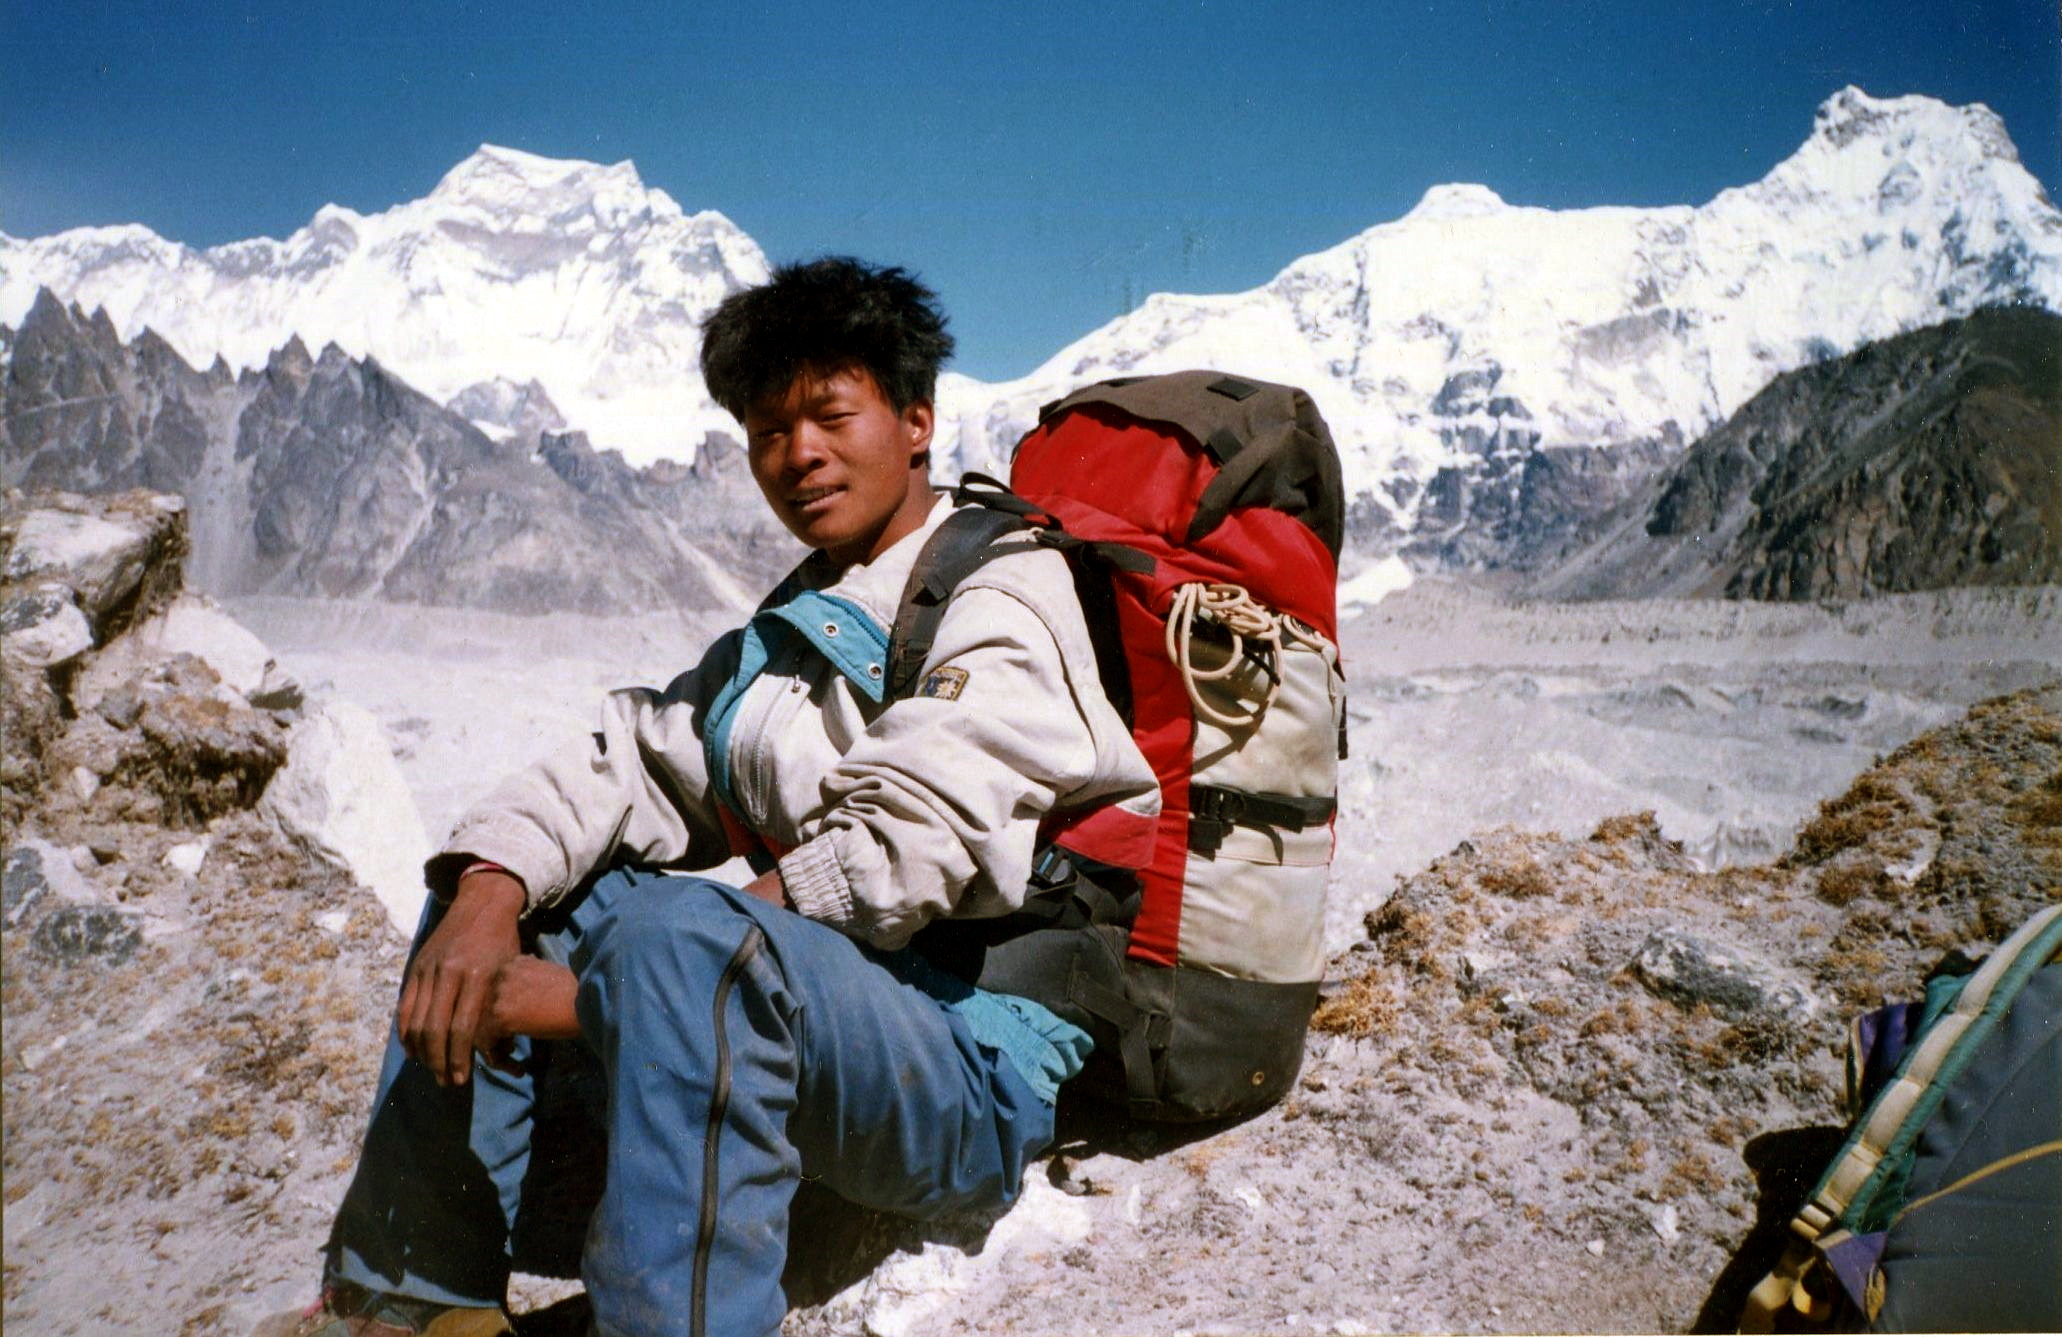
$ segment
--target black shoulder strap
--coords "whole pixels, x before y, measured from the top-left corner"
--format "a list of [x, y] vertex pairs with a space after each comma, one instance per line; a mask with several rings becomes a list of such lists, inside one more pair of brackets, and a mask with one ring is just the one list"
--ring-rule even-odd
[[[1087, 567], [1092, 563], [1149, 576], [1156, 566], [1151, 555], [1124, 543], [1081, 540], [1067, 533], [1055, 518], [1014, 493], [1001, 480], [970, 471], [951, 494], [956, 510], [943, 521], [921, 549], [899, 602], [892, 629], [885, 700], [900, 700], [914, 694], [923, 665], [929, 657], [946, 607], [958, 585], [982, 565], [1030, 547], [1051, 547], [1069, 557], [1089, 623], [1106, 692], [1129, 724], [1129, 683], [1113, 613], [1097, 605], [1108, 601], [1107, 583], [1082, 588]], [[1026, 535], [1024, 544], [999, 545], [998, 540], [1015, 533]]]
[[946, 606], [959, 583], [987, 560], [991, 545], [1007, 534], [1028, 529], [1028, 521], [1022, 516], [984, 505], [962, 505], [940, 524], [920, 551], [898, 605], [891, 633], [886, 698], [891, 701], [908, 698], [916, 689], [918, 676], [932, 649]]

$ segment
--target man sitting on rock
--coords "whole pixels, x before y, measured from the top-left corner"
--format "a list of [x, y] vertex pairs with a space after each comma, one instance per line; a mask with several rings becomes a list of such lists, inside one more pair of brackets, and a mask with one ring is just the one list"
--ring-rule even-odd
[[[1022, 904], [1041, 821], [1052, 813], [1118, 801], [1150, 815], [1158, 800], [1150, 770], [1097, 684], [1090, 642], [1063, 558], [1045, 549], [1002, 556], [966, 579], [945, 614], [915, 696], [884, 700], [887, 632], [919, 548], [952, 507], [928, 485], [935, 376], [952, 343], [931, 293], [902, 271], [835, 259], [779, 269], [769, 284], [727, 298], [705, 325], [702, 364], [711, 394], [744, 423], [751, 468], [770, 507], [813, 552], [759, 610], [665, 689], [613, 693], [593, 736], [509, 779], [462, 819], [427, 869], [432, 898], [408, 969], [363, 1156], [331, 1234], [322, 1302], [299, 1333], [503, 1333], [503, 1302], [532, 1141], [537, 1041], [568, 1040], [602, 1095], [607, 1175], [586, 1234], [581, 1271], [601, 1333], [769, 1333], [781, 1324], [789, 1202], [802, 1175], [863, 1206], [919, 1216], [1013, 1199], [1026, 1161], [1050, 1140], [1055, 1089], [1082, 1066], [1089, 1037], [1031, 1001], [969, 989], [900, 948], [933, 918], [1000, 914]], [[767, 870], [743, 887], [658, 871], [712, 867], [744, 851]]]

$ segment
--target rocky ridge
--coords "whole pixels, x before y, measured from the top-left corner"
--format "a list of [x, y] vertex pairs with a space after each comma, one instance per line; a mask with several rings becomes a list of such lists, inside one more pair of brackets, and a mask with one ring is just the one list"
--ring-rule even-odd
[[[739, 450], [726, 438], [709, 442], [695, 464], [632, 469], [616, 452], [596, 452], [581, 433], [550, 430], [558, 415], [548, 399], [514, 387], [476, 393], [453, 412], [414, 390], [374, 361], [354, 359], [332, 344], [316, 355], [292, 337], [258, 369], [232, 374], [222, 360], [198, 372], [152, 330], [124, 343], [105, 313], [65, 307], [45, 292], [15, 332], [0, 388], [0, 483], [94, 493], [138, 486], [180, 492], [189, 502], [195, 584], [222, 596], [263, 593], [355, 597], [533, 612], [565, 608], [593, 612], [749, 607], [750, 590], [771, 582], [799, 551], [761, 506]], [[484, 433], [467, 415], [497, 424], [499, 440]]]
[[[418, 913], [424, 837], [384, 741], [364, 739], [348, 712], [309, 702], [251, 635], [179, 585], [187, 517], [177, 498], [137, 491], [103, 498], [9, 493], [0, 512], [0, 674], [4, 674], [4, 932], [5, 1310], [8, 1326], [52, 1332], [126, 1330], [156, 1319], [189, 1334], [239, 1329], [238, 1306], [292, 1273], [305, 1288], [310, 1256], [355, 1155], [404, 938], [394, 922]], [[373, 849], [415, 861], [409, 886], [371, 869]]]
[[1845, 357], [1783, 375], [1610, 514], [1592, 523], [1589, 545], [1553, 562], [1528, 587], [1540, 597], [1726, 597], [1769, 599], [1846, 598], [1955, 585], [2034, 584], [2062, 582], [2062, 316], [2031, 308], [1997, 308], [1867, 346]]

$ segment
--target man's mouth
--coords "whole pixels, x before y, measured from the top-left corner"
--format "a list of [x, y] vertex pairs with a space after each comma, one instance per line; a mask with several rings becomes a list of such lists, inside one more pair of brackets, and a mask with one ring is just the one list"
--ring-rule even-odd
[[813, 487], [798, 490], [789, 494], [788, 500], [790, 505], [799, 508], [805, 508], [842, 490], [837, 487]]

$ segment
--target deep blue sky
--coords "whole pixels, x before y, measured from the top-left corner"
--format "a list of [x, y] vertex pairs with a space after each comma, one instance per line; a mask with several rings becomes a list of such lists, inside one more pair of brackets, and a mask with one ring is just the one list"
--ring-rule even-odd
[[2062, 27], [2054, 0], [1844, 0], [1579, 3], [1156, 0], [1058, 4], [772, 3], [742, 4], [264, 4], [0, 0], [0, 231], [30, 237], [77, 225], [136, 221], [194, 246], [292, 231], [328, 200], [370, 213], [420, 195], [481, 141], [607, 162], [628, 158], [686, 207], [721, 209], [781, 260], [840, 250], [912, 266], [938, 287], [954, 317], [962, 370], [990, 379], [1019, 374], [1151, 290], [1234, 291], [1262, 283], [1288, 262], [1404, 212], [1434, 183], [1479, 180], [1515, 204], [1694, 203], [1760, 176], [1804, 140], [1817, 104], [1847, 82], [1880, 96], [1916, 92], [1995, 108], [2051, 196], [2062, 193]]

